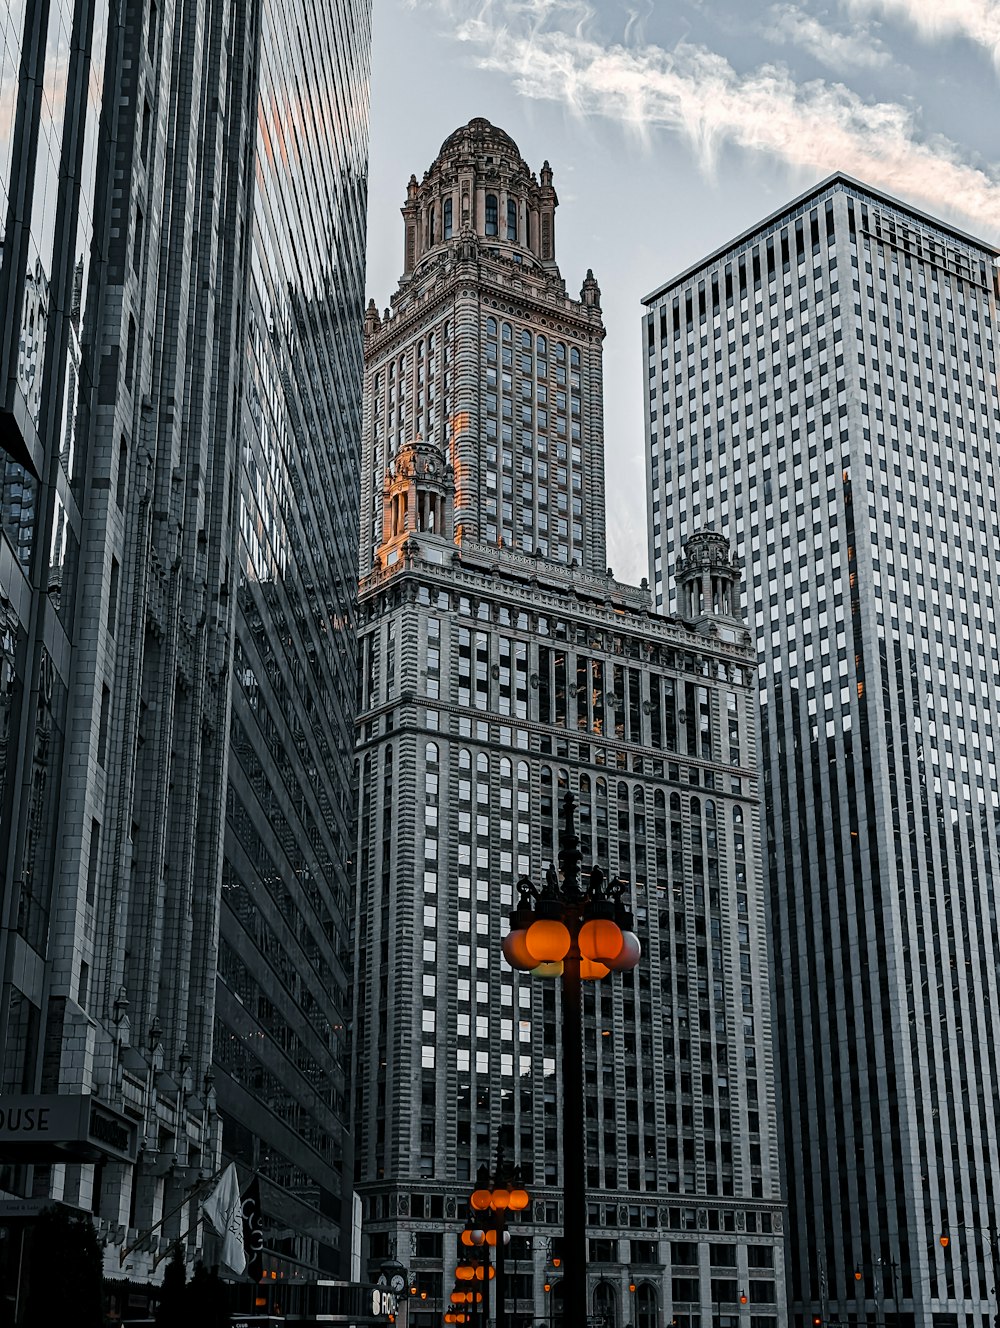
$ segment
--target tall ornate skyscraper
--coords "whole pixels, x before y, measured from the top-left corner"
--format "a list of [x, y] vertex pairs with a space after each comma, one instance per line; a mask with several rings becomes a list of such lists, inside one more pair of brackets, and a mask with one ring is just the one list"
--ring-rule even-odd
[[836, 175], [650, 295], [646, 317], [652, 557], [657, 605], [670, 606], [669, 566], [691, 531], [708, 521], [730, 536], [746, 563], [761, 671], [763, 745], [790, 1235], [790, 1301], [797, 1319], [937, 1327], [980, 1324], [995, 1311], [1000, 1099], [994, 1049], [1000, 1038], [995, 880], [998, 859], [997, 658], [998, 517], [997, 250], [848, 178]]
[[[525, 1172], [533, 1201], [510, 1245], [512, 1323], [558, 1309], [561, 1277], [587, 1277], [589, 1306], [620, 1324], [775, 1328], [783, 1295], [766, 933], [762, 894], [755, 757], [754, 660], [738, 610], [739, 571], [721, 538], [707, 531], [690, 540], [677, 572], [686, 590], [683, 614], [669, 619], [651, 613], [648, 591], [616, 583], [605, 565], [600, 289], [589, 271], [578, 301], [569, 297], [555, 261], [552, 170], [534, 176], [507, 135], [479, 118], [450, 136], [421, 184], [411, 178], [405, 206], [404, 274], [387, 315], [367, 317], [360, 610], [359, 831], [354, 1059], [356, 1167], [370, 1262], [395, 1254], [429, 1298], [409, 1305], [412, 1328], [435, 1324], [451, 1285], [470, 1182], [500, 1141]], [[509, 969], [499, 953], [517, 876], [540, 877], [557, 851], [556, 809], [564, 790], [577, 794], [583, 855], [625, 879], [645, 951], [636, 973], [594, 984], [584, 997], [589, 1270], [552, 1268], [561, 1229], [559, 1040], [555, 986]]]

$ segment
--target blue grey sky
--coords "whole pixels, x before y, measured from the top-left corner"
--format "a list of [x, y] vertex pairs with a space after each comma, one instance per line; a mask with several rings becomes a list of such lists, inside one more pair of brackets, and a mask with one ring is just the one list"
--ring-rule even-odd
[[607, 336], [605, 349], [609, 556], [617, 576], [637, 582], [647, 572], [640, 297], [838, 168], [993, 242], [1000, 239], [1000, 0], [840, 0], [761, 3], [757, 0], [485, 0], [374, 0], [374, 21], [368, 289], [380, 307], [386, 305], [402, 268], [401, 206], [409, 173], [427, 170], [447, 134], [474, 116], [484, 115], [512, 135], [531, 168], [551, 160], [558, 194], [557, 257], [569, 290], [575, 295], [589, 266], [602, 287]]

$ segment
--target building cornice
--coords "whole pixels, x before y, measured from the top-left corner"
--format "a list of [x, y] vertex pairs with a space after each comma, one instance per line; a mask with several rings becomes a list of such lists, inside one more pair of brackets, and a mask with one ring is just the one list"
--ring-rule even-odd
[[718, 636], [693, 630], [682, 619], [656, 614], [649, 606], [649, 591], [550, 562], [472, 542], [459, 547], [426, 535], [409, 541], [398, 563], [373, 570], [359, 583], [359, 608], [385, 591], [410, 580], [433, 580], [443, 586], [466, 589], [522, 609], [527, 605], [545, 613], [580, 617], [609, 630], [647, 636], [656, 643], [732, 661], [743, 667], [756, 668], [757, 656], [748, 630], [744, 628], [744, 643], [727, 641]]

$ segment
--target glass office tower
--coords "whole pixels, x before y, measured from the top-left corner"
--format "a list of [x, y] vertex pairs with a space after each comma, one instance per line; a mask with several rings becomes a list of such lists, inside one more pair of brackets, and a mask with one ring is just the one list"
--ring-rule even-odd
[[650, 552], [657, 607], [670, 608], [669, 567], [692, 530], [708, 522], [728, 536], [746, 563], [751, 621], [761, 666], [761, 716], [787, 1190], [790, 1208], [790, 1298], [797, 1321], [978, 1326], [996, 1312], [1000, 1094], [995, 1048], [1000, 1037], [1000, 959], [994, 884], [1000, 853], [995, 737], [1000, 721], [997, 669], [998, 518], [997, 249], [843, 176], [836, 175], [654, 292], [645, 301]]
[[[182, 1200], [203, 1168], [211, 1175], [220, 1150], [211, 1061], [232, 624], [233, 480], [238, 462], [238, 424], [231, 410], [241, 391], [241, 311], [245, 288], [245, 232], [252, 181], [243, 152], [255, 73], [254, 44], [237, 5], [197, 0], [186, 6], [53, 3], [6, 5], [0, 23], [0, 448], [0, 859], [3, 935], [0, 944], [0, 1084], [8, 1122], [20, 1099], [43, 1095], [60, 1126], [57, 1152], [5, 1137], [0, 1152], [0, 1188], [8, 1198], [62, 1202], [95, 1216], [112, 1276], [147, 1280], [164, 1243], [186, 1236], [192, 1259], [201, 1245], [196, 1208]], [[16, 1285], [23, 1232], [15, 1222], [0, 1245], [4, 1287]], [[31, 1213], [30, 1201], [4, 1213]]]
[[352, 964], [348, 942], [353, 849], [353, 711], [355, 699], [355, 602], [360, 456], [370, 18], [367, 0], [267, 0], [259, 6], [260, 58], [249, 291], [246, 309], [246, 389], [241, 406], [244, 443], [238, 484], [239, 546], [233, 577], [237, 614], [215, 1043], [216, 1082], [225, 1152], [259, 1172], [266, 1245], [283, 1256], [267, 1264], [287, 1279], [350, 1271], [352, 1157], [348, 1130], [346, 1009]]

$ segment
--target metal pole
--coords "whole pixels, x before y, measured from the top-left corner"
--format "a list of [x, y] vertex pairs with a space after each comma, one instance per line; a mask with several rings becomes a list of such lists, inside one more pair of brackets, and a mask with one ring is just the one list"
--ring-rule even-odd
[[497, 1234], [496, 1257], [496, 1287], [495, 1292], [496, 1312], [495, 1316], [496, 1328], [506, 1328], [507, 1323], [506, 1308], [505, 1265], [505, 1254], [504, 1239], [506, 1223], [502, 1210], [497, 1216], [496, 1228]]
[[585, 1143], [583, 1111], [582, 1003], [579, 949], [575, 940], [565, 959], [562, 980], [563, 1010], [563, 1093], [564, 1097], [563, 1140], [564, 1232], [563, 1324], [578, 1328], [587, 1322], [587, 1265], [585, 1175]]
[[489, 1245], [484, 1243], [482, 1247], [484, 1276], [483, 1283], [482, 1318], [483, 1328], [488, 1328], [490, 1320], [490, 1297], [491, 1281], [489, 1274], [491, 1265]]

